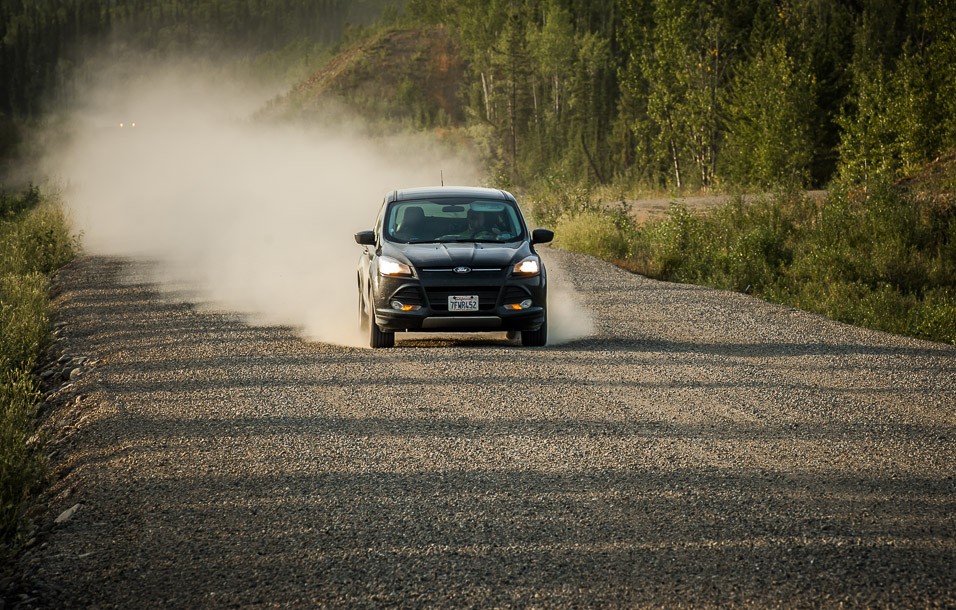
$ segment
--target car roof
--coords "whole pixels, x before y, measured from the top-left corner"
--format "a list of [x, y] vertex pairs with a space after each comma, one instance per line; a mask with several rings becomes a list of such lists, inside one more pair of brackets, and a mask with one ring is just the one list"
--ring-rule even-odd
[[511, 193], [502, 190], [478, 187], [450, 186], [433, 186], [429, 187], [408, 188], [393, 191], [386, 196], [386, 202], [421, 199], [448, 197], [470, 197], [488, 199], [496, 199], [517, 202]]

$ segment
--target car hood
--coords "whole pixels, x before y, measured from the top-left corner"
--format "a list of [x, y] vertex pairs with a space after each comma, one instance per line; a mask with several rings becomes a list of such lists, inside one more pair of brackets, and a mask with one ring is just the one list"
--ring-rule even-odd
[[503, 268], [531, 254], [526, 243], [510, 244], [484, 243], [470, 243], [389, 244], [389, 248], [383, 248], [383, 253], [401, 259], [418, 268], [428, 268], [466, 266], [474, 268]]

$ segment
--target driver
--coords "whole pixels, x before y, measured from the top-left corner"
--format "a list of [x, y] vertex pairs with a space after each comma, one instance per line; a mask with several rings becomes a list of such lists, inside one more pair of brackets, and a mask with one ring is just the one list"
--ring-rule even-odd
[[500, 230], [493, 226], [488, 214], [483, 213], [473, 210], [469, 210], [467, 214], [467, 221], [468, 225], [466, 229], [462, 234], [462, 238], [479, 239], [494, 239], [500, 234]]

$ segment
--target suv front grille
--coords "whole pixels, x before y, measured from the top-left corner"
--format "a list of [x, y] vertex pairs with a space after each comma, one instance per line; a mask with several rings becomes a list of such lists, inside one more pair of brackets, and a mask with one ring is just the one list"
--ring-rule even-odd
[[502, 300], [502, 305], [519, 303], [526, 299], [530, 298], [531, 296], [530, 292], [523, 287], [511, 285], [506, 287], [504, 296]]
[[448, 312], [448, 297], [454, 295], [478, 295], [479, 299], [479, 311], [485, 311], [494, 310], [497, 302], [500, 291], [500, 287], [473, 287], [464, 286], [451, 288], [444, 287], [440, 288], [426, 288], [426, 295], [432, 310], [438, 312]]
[[[420, 271], [436, 275], [430, 275], [429, 278], [438, 277], [442, 275], [446, 277], [456, 277], [460, 278], [461, 274], [455, 272], [453, 267], [447, 268], [422, 268]], [[470, 269], [469, 273], [481, 273], [485, 274], [490, 273], [500, 273], [505, 269], [498, 267], [487, 267], [475, 268], [467, 267]]]
[[407, 305], [421, 306], [423, 305], [423, 301], [420, 290], [416, 287], [412, 286], [407, 286], [400, 289], [393, 294], [390, 300], [397, 300]]

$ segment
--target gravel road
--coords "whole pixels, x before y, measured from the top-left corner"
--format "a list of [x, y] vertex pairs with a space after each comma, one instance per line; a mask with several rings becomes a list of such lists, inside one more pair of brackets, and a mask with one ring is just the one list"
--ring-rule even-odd
[[956, 348], [853, 328], [743, 295], [647, 280], [588, 257], [548, 251], [549, 265], [560, 266], [596, 319], [593, 338], [531, 350], [498, 338], [399, 339], [398, 349], [376, 351], [305, 342], [289, 329], [248, 327], [234, 316], [162, 297], [148, 283], [124, 281], [131, 264], [104, 258], [83, 258], [59, 274], [60, 344], [73, 379], [49, 398], [47, 430], [54, 442], [55, 483], [36, 516], [39, 529], [22, 562], [29, 575], [25, 607], [677, 607], [956, 607]]
[[[726, 204], [731, 201], [733, 197], [729, 195], [716, 195], [682, 196], [677, 195], [669, 197], [646, 198], [626, 200], [623, 201], [624, 207], [634, 220], [642, 224], [650, 221], [661, 220], [667, 216], [672, 205], [677, 204], [695, 212], [704, 213]], [[805, 196], [818, 201], [826, 197], [826, 191], [820, 190], [804, 191]], [[742, 195], [744, 201], [752, 201], [767, 195]], [[608, 207], [614, 209], [620, 206], [620, 202], [608, 202]]]

